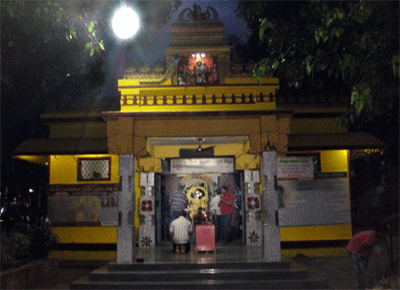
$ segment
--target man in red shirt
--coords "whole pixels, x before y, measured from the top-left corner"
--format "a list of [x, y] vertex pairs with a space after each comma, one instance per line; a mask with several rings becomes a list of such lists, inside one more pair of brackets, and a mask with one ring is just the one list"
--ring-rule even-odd
[[374, 230], [364, 231], [358, 233], [351, 238], [346, 248], [356, 267], [357, 275], [358, 289], [365, 289], [365, 273], [367, 269], [368, 264], [368, 260], [373, 249], [376, 243], [376, 233]]
[[230, 241], [231, 225], [232, 214], [234, 210], [234, 204], [235, 200], [234, 196], [230, 193], [229, 194], [228, 189], [226, 186], [222, 186], [224, 187], [221, 187], [221, 196], [219, 204], [221, 212], [221, 217], [223, 229], [223, 238], [225, 239], [225, 243], [229, 243]]

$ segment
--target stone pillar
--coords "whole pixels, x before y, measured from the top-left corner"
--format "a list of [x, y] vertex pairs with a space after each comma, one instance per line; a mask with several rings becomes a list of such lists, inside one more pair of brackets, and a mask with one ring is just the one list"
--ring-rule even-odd
[[136, 251], [135, 249], [136, 243], [135, 213], [135, 157], [131, 154], [121, 154], [119, 157], [119, 169], [120, 183], [118, 195], [118, 217], [117, 240], [117, 264], [130, 263], [136, 260]]
[[154, 187], [155, 183], [155, 172], [150, 172], [146, 173], [141, 171], [140, 175], [140, 179], [141, 193], [139, 211], [140, 218], [139, 233], [139, 239], [138, 244], [140, 248], [154, 248], [155, 244], [155, 191]]
[[266, 261], [270, 262], [281, 261], [280, 232], [278, 222], [278, 210], [277, 181], [277, 151], [269, 151], [267, 152], [263, 152], [262, 157], [262, 181], [263, 187], [262, 191], [263, 229], [263, 256]]
[[259, 187], [260, 181], [260, 174], [258, 170], [244, 170], [244, 185], [245, 189], [244, 198], [244, 208], [246, 223], [246, 246], [262, 246], [262, 235], [261, 212], [261, 199]]

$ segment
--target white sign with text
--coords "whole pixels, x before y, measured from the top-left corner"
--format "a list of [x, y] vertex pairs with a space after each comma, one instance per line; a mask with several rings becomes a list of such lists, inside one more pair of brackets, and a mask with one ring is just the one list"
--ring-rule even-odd
[[314, 172], [313, 159], [310, 155], [310, 157], [278, 157], [278, 179], [314, 179]]

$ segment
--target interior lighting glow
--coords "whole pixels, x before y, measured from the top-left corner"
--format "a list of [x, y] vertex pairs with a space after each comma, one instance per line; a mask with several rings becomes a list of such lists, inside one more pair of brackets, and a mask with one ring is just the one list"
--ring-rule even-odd
[[131, 8], [127, 7], [123, 7], [117, 11], [114, 15], [113, 19], [112, 20], [112, 27], [115, 33], [119, 38], [123, 39], [127, 39], [135, 35], [139, 28], [140, 24], [139, 18], [138, 16]]

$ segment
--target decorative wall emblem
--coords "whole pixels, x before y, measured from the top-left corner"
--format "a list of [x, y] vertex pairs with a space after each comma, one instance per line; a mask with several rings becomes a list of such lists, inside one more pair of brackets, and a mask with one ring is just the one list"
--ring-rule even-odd
[[153, 242], [151, 238], [152, 237], [144, 236], [140, 242], [141, 242], [141, 246], [144, 247], [151, 247]]
[[248, 210], [256, 210], [260, 209], [260, 197], [258, 196], [248, 196], [246, 199], [246, 206]]
[[255, 231], [253, 229], [253, 231], [249, 233], [248, 238], [250, 242], [250, 244], [255, 244], [259, 242], [260, 238], [259, 234]]
[[153, 201], [151, 200], [142, 200], [141, 203], [141, 210], [144, 212], [149, 211], [147, 212], [152, 212], [153, 210]]

